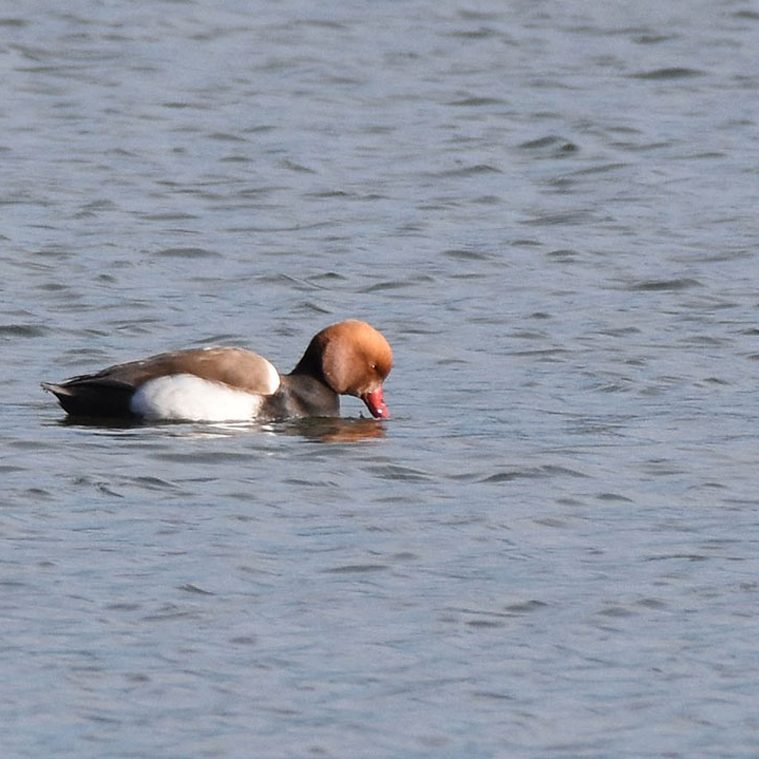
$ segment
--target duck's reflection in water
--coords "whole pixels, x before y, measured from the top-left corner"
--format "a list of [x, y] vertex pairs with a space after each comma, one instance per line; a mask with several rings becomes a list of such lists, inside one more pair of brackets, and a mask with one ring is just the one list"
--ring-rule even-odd
[[276, 431], [286, 434], [300, 436], [310, 440], [328, 443], [351, 443], [384, 438], [386, 434], [386, 426], [384, 421], [366, 418], [359, 418], [353, 419], [336, 417], [334, 418], [312, 418], [298, 420], [276, 425]]

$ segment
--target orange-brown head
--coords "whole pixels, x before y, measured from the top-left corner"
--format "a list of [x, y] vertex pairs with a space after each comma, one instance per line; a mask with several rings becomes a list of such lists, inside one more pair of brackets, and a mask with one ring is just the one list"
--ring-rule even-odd
[[390, 346], [382, 334], [367, 323], [359, 320], [347, 320], [327, 327], [314, 336], [302, 358], [292, 373], [305, 373], [312, 374], [321, 380], [336, 393], [358, 397], [362, 400], [375, 418], [389, 418], [389, 411], [383, 397], [383, 382], [391, 371], [393, 359]]

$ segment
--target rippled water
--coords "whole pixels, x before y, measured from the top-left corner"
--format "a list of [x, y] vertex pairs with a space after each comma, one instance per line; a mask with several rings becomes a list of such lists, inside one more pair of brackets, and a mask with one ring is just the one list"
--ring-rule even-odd
[[[754, 756], [759, 738], [756, 650], [759, 585], [757, 238], [759, 12], [751, 2], [615, 3], [537, 2], [321, 4], [180, 1], [127, 4], [84, 1], [4, 5], [0, 14], [2, 205], [0, 335], [2, 358], [0, 652], [3, 756], [531, 756]], [[385, 332], [397, 356], [385, 393], [394, 418], [384, 424], [362, 419], [359, 401], [344, 402], [345, 420], [268, 426], [159, 425], [119, 428], [70, 424], [37, 384], [174, 347], [246, 344], [288, 371], [316, 330], [345, 316], [367, 319]]]

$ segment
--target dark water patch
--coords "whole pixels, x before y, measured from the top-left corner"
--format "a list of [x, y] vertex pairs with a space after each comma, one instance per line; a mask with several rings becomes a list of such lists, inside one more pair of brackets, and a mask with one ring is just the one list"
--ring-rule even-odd
[[451, 249], [442, 251], [442, 255], [455, 260], [476, 261], [481, 261], [492, 260], [493, 256], [492, 254], [486, 252], [468, 249]]
[[[238, 225], [227, 227], [225, 231], [237, 233], [261, 234], [310, 231], [325, 228], [332, 228], [334, 222], [330, 221], [320, 221], [311, 223], [288, 225], [269, 226], [249, 225]], [[227, 200], [224, 198], [217, 198], [220, 200]]]
[[188, 99], [187, 101], [166, 101], [161, 103], [161, 107], [174, 110], [199, 110], [203, 111], [208, 110], [212, 107], [208, 103], [201, 100], [192, 100]]
[[326, 573], [335, 574], [361, 574], [379, 572], [387, 570], [389, 568], [387, 565], [379, 564], [348, 564], [322, 570]]
[[636, 601], [636, 605], [640, 606], [646, 609], [661, 610], [668, 608], [669, 604], [658, 598], [649, 597], [645, 598], [642, 598]]
[[197, 247], [173, 247], [157, 251], [153, 254], [161, 257], [195, 259], [198, 258], [221, 258], [220, 254], [214, 251], [208, 249]]
[[548, 251], [546, 254], [547, 257], [561, 261], [575, 261], [579, 256], [578, 251], [571, 249], [558, 249], [556, 250]]
[[323, 479], [324, 478], [316, 479], [312, 478], [306, 479], [298, 477], [286, 477], [282, 481], [298, 488], [333, 488], [337, 487], [337, 482], [333, 480]]
[[638, 143], [626, 142], [615, 142], [614, 146], [620, 149], [632, 152], [647, 152], [661, 151], [672, 147], [677, 143], [673, 140], [669, 141], [662, 141]]
[[[498, 29], [487, 26], [482, 26], [478, 28], [470, 30], [460, 30], [447, 33], [445, 36], [455, 39], [471, 39], [475, 40], [497, 38], [501, 39], [505, 37], [504, 33]], [[464, 20], [478, 20], [472, 18]], [[462, 18], [465, 18], [460, 14], [458, 15]]]
[[248, 199], [257, 199], [268, 195], [279, 190], [277, 187], [263, 186], [255, 186], [251, 187], [248, 187], [237, 189], [234, 194], [235, 199], [243, 198]]
[[555, 529], [566, 529], [570, 527], [570, 521], [553, 517], [545, 517], [547, 518], [534, 519], [535, 524]]
[[0, 324], [0, 338], [36, 338], [45, 336], [50, 332], [49, 328], [40, 325], [18, 324]]
[[90, 215], [95, 215], [101, 211], [111, 211], [117, 209], [117, 205], [113, 201], [105, 199], [89, 202], [81, 206], [74, 218], [78, 218]]
[[613, 337], [622, 338], [641, 333], [641, 329], [633, 326], [624, 326], [620, 327], [611, 327], [602, 329], [598, 331], [598, 334]]
[[404, 551], [393, 554], [392, 558], [397, 561], [402, 562], [412, 562], [417, 561], [421, 558], [418, 554], [408, 551]]
[[573, 226], [591, 224], [599, 220], [595, 212], [585, 209], [578, 209], [580, 210], [543, 213], [536, 215], [521, 222], [526, 225], [543, 227], [558, 226]]
[[211, 140], [224, 142], [245, 143], [249, 141], [235, 133], [221, 132], [214, 132], [207, 135], [207, 138]]
[[490, 164], [481, 163], [453, 169], [445, 170], [430, 174], [432, 178], [461, 178], [474, 177], [486, 174], [501, 174], [502, 170]]
[[195, 609], [189, 609], [185, 606], [181, 606], [171, 603], [162, 604], [158, 611], [143, 615], [142, 620], [146, 622], [168, 622], [178, 620], [185, 620], [200, 619], [202, 616], [201, 612]]
[[239, 130], [243, 133], [252, 134], [263, 135], [268, 133], [277, 131], [280, 127], [280, 125], [261, 124]]
[[616, 618], [622, 618], [634, 616], [636, 612], [630, 608], [617, 604], [611, 604], [599, 610], [598, 614], [602, 616]]
[[211, 596], [216, 595], [212, 592], [204, 589], [194, 584], [190, 583], [187, 583], [178, 587], [179, 590], [193, 594], [207, 596]]
[[672, 35], [648, 33], [644, 33], [632, 37], [633, 41], [639, 44], [653, 45], [671, 41], [676, 38]]
[[[686, 156], [682, 157], [688, 160], [721, 160], [725, 158], [727, 154], [721, 151], [704, 151], [702, 152], [688, 152]], [[718, 221], [728, 223], [734, 222], [734, 218], [729, 216]]]
[[633, 503], [633, 500], [622, 495], [618, 493], [612, 492], [602, 492], [597, 495], [598, 500], [611, 503], [617, 502], [622, 503]]
[[482, 690], [476, 690], [471, 692], [471, 696], [474, 698], [481, 699], [488, 701], [498, 702], [509, 701], [515, 701], [515, 695], [498, 692]]
[[505, 611], [510, 614], [519, 615], [527, 614], [546, 609], [550, 605], [546, 603], [535, 599], [528, 600], [512, 603], [504, 607]]
[[280, 164], [282, 167], [294, 172], [300, 173], [311, 174], [317, 174], [318, 172], [313, 169], [304, 165], [288, 159], [284, 159]]
[[579, 146], [573, 141], [554, 135], [548, 135], [543, 137], [529, 140], [518, 145], [520, 149], [533, 152], [539, 152], [542, 156], [560, 157], [575, 153], [579, 151]]
[[311, 301], [305, 301], [297, 304], [293, 309], [294, 313], [305, 314], [309, 316], [313, 315], [317, 315], [320, 317], [332, 316], [333, 312], [329, 309], [318, 303]]
[[540, 240], [532, 238], [517, 238], [512, 240], [510, 244], [515, 247], [524, 247], [528, 248], [541, 247], [544, 245]]
[[446, 105], [457, 107], [478, 107], [494, 105], [503, 105], [507, 102], [499, 98], [485, 97], [468, 97], [450, 102]]
[[435, 279], [428, 275], [419, 275], [410, 280], [396, 280], [380, 282], [360, 290], [360, 292], [367, 293], [374, 293], [392, 290], [404, 289], [415, 286], [418, 284], [427, 284], [434, 283]]
[[[35, 258], [50, 259], [71, 259], [76, 253], [76, 251], [61, 245], [50, 244], [32, 252]], [[45, 264], [47, 267], [49, 264]]]
[[635, 282], [628, 285], [625, 289], [630, 291], [643, 292], [674, 291], [678, 291], [702, 287], [702, 283], [695, 279], [684, 277], [680, 278], [659, 280], [647, 280]]
[[333, 199], [350, 198], [352, 194], [342, 190], [324, 190], [326, 191], [321, 191], [305, 193], [304, 196], [319, 199]]
[[54, 498], [55, 494], [49, 490], [42, 488], [34, 487], [26, 490], [24, 494], [34, 500], [44, 500], [48, 501]]
[[703, 76], [705, 72], [697, 69], [686, 67], [666, 67], [628, 75], [631, 78], [643, 80], [670, 80], [697, 77]]
[[254, 161], [249, 156], [232, 154], [219, 159], [219, 163], [251, 163]]
[[106, 609], [114, 611], [132, 612], [137, 611], [141, 608], [141, 604], [133, 602], [113, 602], [115, 603], [110, 603], [105, 606]]
[[298, 290], [309, 290], [322, 289], [323, 285], [310, 280], [297, 277], [291, 274], [283, 273], [278, 272], [259, 276], [255, 278], [256, 285], [269, 285], [288, 286]]
[[[197, 451], [188, 453], [168, 452], [155, 452], [154, 459], [170, 462], [188, 463], [193, 462], [197, 465], [222, 465], [231, 462], [249, 462], [251, 457], [250, 453], [240, 453], [229, 451]], [[202, 430], [213, 436], [224, 436], [224, 429], [217, 429], [220, 425], [210, 425]], [[197, 426], [189, 424], [185, 426], [184, 434], [192, 437], [198, 434]]]
[[709, 385], [726, 386], [730, 386], [731, 382], [723, 378], [713, 376], [709, 376], [704, 378], [699, 384]]
[[621, 380], [598, 383], [594, 389], [597, 392], [607, 393], [628, 392], [631, 388], [631, 382], [630, 378], [620, 379]]
[[685, 346], [702, 347], [719, 347], [728, 345], [731, 341], [726, 338], [708, 335], [700, 334], [686, 337], [678, 341], [678, 344]]
[[613, 162], [587, 167], [570, 172], [569, 176], [579, 176], [601, 174], [617, 171], [629, 167], [631, 164], [620, 162]]
[[759, 21], [759, 11], [755, 11], [748, 9], [745, 9], [734, 12], [731, 17], [741, 20]]
[[31, 586], [29, 584], [23, 581], [14, 579], [8, 579], [0, 578], [0, 587], [5, 590], [13, 592], [18, 591], [22, 591], [29, 588]]
[[[327, 271], [308, 277], [307, 281], [319, 286], [333, 286], [337, 284], [344, 283], [349, 281], [349, 277], [335, 271]], [[322, 312], [324, 310], [317, 306], [318, 311]]]
[[532, 357], [551, 361], [560, 359], [567, 354], [572, 352], [568, 349], [556, 347], [552, 347], [552, 348], [509, 351], [508, 355], [519, 357]]
[[341, 21], [332, 19], [316, 18], [303, 18], [287, 24], [287, 26], [334, 30], [339, 31], [344, 31], [349, 28], [347, 24]]
[[502, 628], [505, 624], [504, 620], [476, 618], [465, 621], [465, 624], [470, 627], [475, 628]]
[[111, 497], [120, 498], [124, 498], [125, 496], [110, 485], [103, 482], [100, 482], [95, 484], [96, 489], [101, 493], [107, 496]]
[[548, 335], [546, 331], [531, 329], [517, 329], [510, 332], [510, 337], [513, 339], [534, 341], [538, 340], [542, 341], [548, 339]]
[[521, 479], [532, 479], [560, 477], [584, 478], [588, 476], [577, 470], [560, 466], [552, 465], [546, 465], [537, 467], [527, 467], [520, 469], [515, 468], [501, 471], [482, 478], [478, 481], [485, 483], [494, 483], [509, 482]]
[[177, 485], [169, 481], [153, 476], [138, 476], [131, 480], [132, 484], [136, 484], [142, 488], [149, 490], [160, 491], [174, 491], [178, 490]]
[[259, 642], [259, 637], [255, 635], [238, 635], [240, 636], [235, 636], [229, 639], [229, 642], [234, 645], [248, 646], [253, 645], [257, 645]]
[[512, 610], [507, 607], [504, 611], [499, 611], [488, 609], [475, 609], [467, 607], [459, 608], [450, 608], [448, 611], [463, 615], [467, 618], [463, 621], [467, 626], [475, 628], [497, 628], [505, 626], [509, 621], [515, 617], [523, 615], [527, 610], [518, 608], [522, 604], [516, 604], [517, 608]]
[[431, 475], [423, 471], [416, 469], [399, 465], [389, 464], [373, 466], [367, 467], [367, 470], [383, 479], [409, 481], [426, 481], [432, 479]]

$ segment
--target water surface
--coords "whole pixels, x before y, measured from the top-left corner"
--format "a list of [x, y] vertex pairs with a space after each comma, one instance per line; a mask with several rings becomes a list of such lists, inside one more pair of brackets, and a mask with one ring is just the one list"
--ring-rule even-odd
[[[2, 205], [0, 333], [4, 411], [0, 442], [3, 756], [451, 756], [754, 756], [758, 740], [756, 647], [759, 562], [757, 327], [757, 13], [749, 2], [657, 4], [380, 2], [359, 6], [171, 1], [136, 6], [84, 1], [6, 6], [0, 15]], [[276, 425], [71, 425], [37, 384], [179, 346], [246, 344], [289, 371], [317, 329], [347, 316], [367, 319], [388, 335], [397, 359], [385, 393], [394, 418], [384, 423], [361, 418], [362, 404], [346, 399], [343, 420]]]

